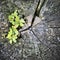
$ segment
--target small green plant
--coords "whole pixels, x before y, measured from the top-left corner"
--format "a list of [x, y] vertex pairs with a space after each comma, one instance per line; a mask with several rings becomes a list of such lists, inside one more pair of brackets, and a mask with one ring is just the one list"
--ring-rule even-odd
[[19, 27], [23, 27], [25, 22], [24, 19], [19, 17], [18, 14], [17, 10], [15, 10], [13, 14], [12, 12], [12, 14], [8, 16], [8, 19], [9, 21], [12, 25], [9, 30], [7, 37], [11, 45], [14, 41], [14, 43], [18, 42], [16, 40], [18, 37], [19, 32], [18, 32], [17, 28]]

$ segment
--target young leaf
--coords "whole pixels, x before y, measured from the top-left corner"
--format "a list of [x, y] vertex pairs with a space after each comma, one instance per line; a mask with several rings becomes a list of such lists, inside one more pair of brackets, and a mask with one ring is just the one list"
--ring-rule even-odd
[[20, 23], [20, 27], [23, 27], [25, 25], [22, 23]]
[[14, 16], [13, 15], [9, 15], [8, 17], [9, 21], [10, 21], [14, 19]]
[[10, 40], [9, 43], [12, 44], [12, 40]]
[[16, 17], [18, 15], [17, 10], [15, 10], [14, 15]]
[[25, 23], [24, 19], [21, 19], [20, 21], [21, 23]]
[[16, 43], [17, 42], [16, 39], [13, 39], [13, 42]]

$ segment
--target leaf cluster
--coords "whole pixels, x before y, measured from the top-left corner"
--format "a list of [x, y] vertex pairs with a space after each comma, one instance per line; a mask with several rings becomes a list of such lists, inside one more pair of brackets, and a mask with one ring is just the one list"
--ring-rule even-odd
[[8, 16], [8, 19], [9, 21], [12, 25], [9, 30], [7, 37], [9, 40], [10, 44], [14, 43], [12, 42], [16, 43], [17, 41], [16, 40], [18, 37], [19, 32], [18, 32], [17, 28], [19, 27], [23, 27], [25, 22], [24, 19], [19, 17], [18, 15], [18, 11], [16, 9], [13, 14], [12, 12], [12, 14]]

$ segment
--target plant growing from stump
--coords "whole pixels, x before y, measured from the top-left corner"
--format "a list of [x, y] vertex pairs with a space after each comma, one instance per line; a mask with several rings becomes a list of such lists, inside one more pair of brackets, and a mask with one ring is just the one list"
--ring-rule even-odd
[[13, 14], [12, 12], [12, 14], [8, 16], [8, 19], [9, 21], [12, 25], [9, 30], [8, 34], [6, 38], [8, 38], [10, 44], [14, 43], [12, 42], [16, 43], [17, 41], [18, 35], [19, 33], [17, 29], [19, 27], [23, 27], [25, 22], [24, 19], [19, 17], [18, 15], [18, 11], [16, 9]]

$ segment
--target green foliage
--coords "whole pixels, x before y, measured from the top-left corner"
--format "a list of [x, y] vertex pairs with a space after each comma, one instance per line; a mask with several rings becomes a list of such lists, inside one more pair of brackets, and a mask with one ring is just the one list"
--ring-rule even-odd
[[17, 29], [18, 26], [23, 27], [25, 22], [24, 19], [20, 18], [19, 17], [17, 11], [17, 9], [15, 12], [8, 16], [8, 18], [10, 22], [10, 24], [11, 22], [13, 26], [14, 25]]
[[18, 38], [18, 33], [19, 33], [17, 29], [19, 27], [23, 27], [25, 22], [24, 19], [20, 18], [19, 18], [17, 10], [15, 10], [15, 12], [8, 16], [8, 18], [9, 22], [13, 25], [12, 26], [9, 30], [7, 37], [9, 40], [10, 44], [14, 43], [12, 42], [16, 43], [16, 39]]

